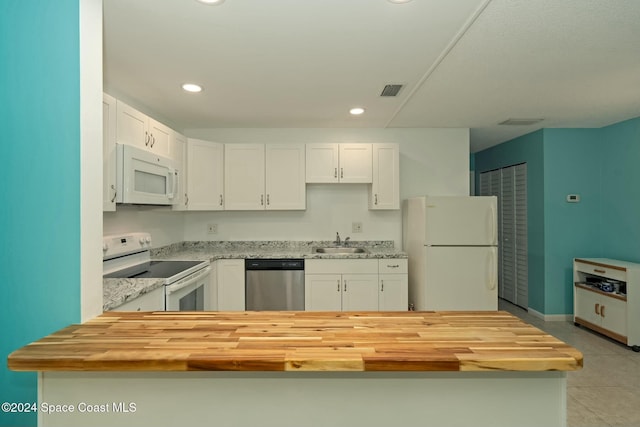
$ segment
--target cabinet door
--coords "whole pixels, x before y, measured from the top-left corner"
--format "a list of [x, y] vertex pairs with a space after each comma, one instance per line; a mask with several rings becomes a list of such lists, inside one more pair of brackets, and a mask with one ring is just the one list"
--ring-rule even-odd
[[602, 327], [615, 333], [623, 336], [627, 336], [627, 312], [626, 314], [627, 306], [627, 302], [621, 300], [605, 296], [600, 297], [600, 315], [602, 323]]
[[305, 163], [305, 146], [301, 144], [269, 144], [265, 146], [266, 166], [266, 210], [304, 210], [306, 206]]
[[306, 183], [334, 183], [339, 182], [338, 173], [338, 169], [339, 153], [338, 144], [306, 144]]
[[151, 118], [149, 120], [149, 132], [150, 136], [149, 147], [156, 154], [166, 157], [170, 157], [170, 142], [172, 131], [169, 127]]
[[311, 274], [305, 276], [305, 311], [341, 311], [342, 307], [341, 296], [342, 287], [341, 276], [337, 274]]
[[392, 209], [400, 209], [399, 184], [399, 150], [397, 144], [373, 144], [373, 158], [372, 183], [369, 200], [369, 208], [373, 210]]
[[379, 276], [379, 311], [408, 311], [408, 276], [405, 274], [383, 274]]
[[265, 210], [265, 157], [264, 144], [225, 144], [224, 167], [225, 210]]
[[223, 187], [224, 168], [223, 161], [224, 145], [217, 143], [189, 138], [187, 142], [187, 202], [188, 210], [206, 210], [210, 211], [221, 210], [224, 208]]
[[132, 145], [143, 149], [150, 150], [150, 136], [148, 129], [149, 118], [144, 114], [119, 100], [117, 102], [117, 143]]
[[162, 286], [140, 296], [119, 306], [111, 311], [165, 311], [165, 298], [164, 287]]
[[187, 176], [186, 159], [187, 141], [186, 137], [174, 131], [171, 133], [170, 148], [171, 157], [174, 161], [175, 166], [178, 178], [178, 184], [176, 194], [174, 199], [175, 203], [172, 207], [172, 210], [177, 211], [183, 211], [187, 209]]
[[378, 298], [378, 274], [348, 275], [346, 274], [342, 276], [343, 293], [342, 291], [342, 311], [377, 311], [379, 307]]
[[339, 144], [339, 181], [345, 183], [372, 183], [372, 144]]
[[217, 292], [218, 310], [223, 311], [245, 311], [245, 282], [244, 259], [224, 259], [216, 261], [217, 277]]
[[600, 298], [597, 293], [577, 287], [575, 287], [574, 305], [574, 315], [597, 326], [600, 326], [601, 322], [599, 311]]
[[103, 94], [103, 211], [115, 211], [116, 209], [116, 110], [116, 99], [107, 94]]

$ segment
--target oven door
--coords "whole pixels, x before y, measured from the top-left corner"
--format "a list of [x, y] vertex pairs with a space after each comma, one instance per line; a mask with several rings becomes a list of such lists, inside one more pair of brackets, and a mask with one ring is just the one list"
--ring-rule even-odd
[[207, 267], [186, 277], [175, 283], [165, 286], [165, 307], [166, 311], [202, 311], [209, 310], [209, 293], [210, 275], [211, 267]]

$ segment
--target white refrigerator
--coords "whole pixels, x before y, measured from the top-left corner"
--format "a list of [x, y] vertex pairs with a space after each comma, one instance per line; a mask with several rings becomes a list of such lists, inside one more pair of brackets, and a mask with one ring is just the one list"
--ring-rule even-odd
[[409, 301], [418, 311], [433, 310], [497, 310], [498, 298], [497, 294], [498, 280], [498, 245], [497, 200], [495, 196], [462, 197], [444, 196], [426, 196], [405, 199], [403, 209], [403, 246], [408, 255]]

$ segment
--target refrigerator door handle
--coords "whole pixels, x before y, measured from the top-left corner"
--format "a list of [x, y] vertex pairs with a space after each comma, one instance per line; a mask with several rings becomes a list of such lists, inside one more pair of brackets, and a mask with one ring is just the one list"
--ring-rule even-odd
[[489, 264], [487, 269], [489, 277], [487, 279], [487, 287], [490, 291], [496, 289], [497, 283], [497, 261], [496, 252], [497, 252], [496, 248], [491, 248], [487, 256], [487, 260]]

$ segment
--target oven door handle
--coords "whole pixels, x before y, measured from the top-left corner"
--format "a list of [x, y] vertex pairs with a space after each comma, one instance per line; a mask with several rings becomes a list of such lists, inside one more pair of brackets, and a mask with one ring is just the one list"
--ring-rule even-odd
[[211, 270], [211, 266], [209, 266], [173, 284], [166, 286], [165, 291], [167, 295], [174, 293], [182, 289], [195, 283], [201, 279], [209, 274]]

